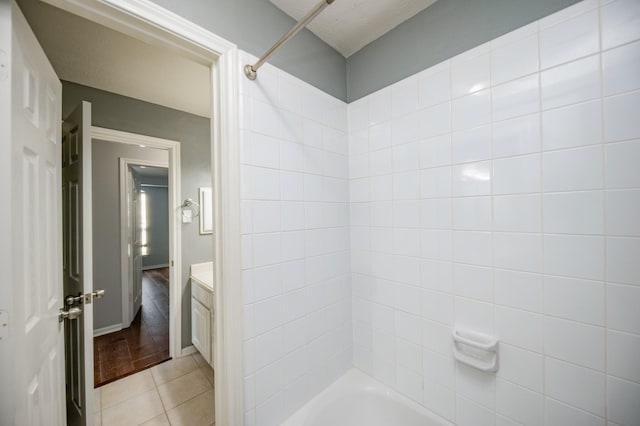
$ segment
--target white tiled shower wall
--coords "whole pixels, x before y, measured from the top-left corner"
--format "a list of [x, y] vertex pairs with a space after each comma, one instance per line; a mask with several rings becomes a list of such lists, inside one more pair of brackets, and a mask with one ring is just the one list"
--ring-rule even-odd
[[[572, 425], [640, 425], [640, 0], [582, 2], [406, 79], [349, 105], [350, 185], [354, 347], [354, 365], [459, 425]], [[500, 368], [497, 374], [484, 374], [453, 361], [451, 332], [454, 325], [497, 336], [500, 341]]]
[[[264, 65], [254, 83], [242, 77], [241, 95], [242, 191], [242, 224], [245, 360], [245, 425], [274, 425], [287, 417], [352, 366], [351, 286], [350, 282], [348, 145], [346, 104], [269, 65]], [[244, 55], [242, 64], [255, 62], [256, 58]]]
[[[640, 183], [640, 2], [636, 0], [601, 1], [586, 1], [477, 48], [349, 105], [349, 150], [347, 150], [347, 105], [267, 64], [255, 83], [242, 78], [243, 280], [245, 299], [245, 425], [271, 425], [288, 416], [351, 366], [353, 321], [354, 364], [459, 425], [472, 424], [635, 424], [639, 418], [640, 382]], [[497, 335], [501, 341], [501, 368], [494, 377], [455, 364], [451, 357], [451, 329], [454, 324]]]

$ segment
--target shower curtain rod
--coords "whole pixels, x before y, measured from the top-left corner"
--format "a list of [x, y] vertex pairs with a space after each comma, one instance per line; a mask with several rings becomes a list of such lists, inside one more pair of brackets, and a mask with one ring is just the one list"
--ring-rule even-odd
[[298, 21], [296, 25], [290, 30], [279, 40], [253, 65], [249, 64], [245, 65], [244, 70], [246, 77], [254, 81], [257, 77], [257, 71], [278, 49], [303, 28], [321, 12], [326, 7], [334, 2], [336, 0], [321, 0], [308, 14]]

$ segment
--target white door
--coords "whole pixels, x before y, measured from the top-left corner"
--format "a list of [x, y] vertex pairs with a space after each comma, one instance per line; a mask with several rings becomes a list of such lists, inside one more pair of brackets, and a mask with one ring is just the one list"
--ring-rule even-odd
[[0, 1], [0, 192], [2, 199], [0, 214], [0, 268], [2, 275], [0, 296], [0, 425], [65, 425], [63, 324], [58, 321], [58, 310], [63, 307], [62, 277], [61, 200], [60, 170], [61, 166], [61, 84], [15, 2]]
[[77, 318], [65, 320], [65, 330], [67, 423], [72, 426], [90, 424], [93, 420], [93, 347], [92, 244], [91, 179], [91, 103], [83, 102], [63, 121], [62, 156], [62, 198], [64, 233], [63, 285], [66, 305], [66, 309], [81, 309], [81, 313]]
[[131, 236], [132, 240], [131, 247], [131, 256], [132, 274], [131, 279], [132, 299], [132, 312], [130, 317], [132, 321], [137, 314], [142, 304], [142, 257], [147, 249], [147, 238], [145, 226], [146, 219], [144, 222], [142, 217], [146, 215], [146, 204], [141, 189], [139, 180], [129, 167], [131, 190], [130, 194], [131, 206]]

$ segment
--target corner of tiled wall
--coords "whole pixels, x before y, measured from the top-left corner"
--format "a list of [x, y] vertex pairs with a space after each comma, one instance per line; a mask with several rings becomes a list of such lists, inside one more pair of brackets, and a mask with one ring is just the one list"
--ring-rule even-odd
[[[245, 418], [247, 426], [279, 423], [353, 365], [458, 425], [637, 424], [640, 390], [640, 192], [640, 0], [587, 0], [469, 51], [348, 105], [266, 64], [255, 83], [241, 78], [243, 283], [245, 300]], [[500, 368], [496, 375], [479, 372], [453, 361], [451, 332], [454, 324], [493, 335], [500, 339]], [[243, 64], [256, 59], [244, 54]]]
[[[254, 82], [241, 76], [242, 226], [244, 315], [245, 426], [278, 424], [352, 366], [351, 285], [350, 281], [349, 208], [347, 120], [347, 105], [268, 64], [261, 68]], [[243, 53], [242, 65], [256, 60]]]
[[[403, 80], [349, 105], [350, 181], [354, 352], [354, 365], [458, 425], [501, 424], [640, 424], [640, 410], [640, 167], [640, 2], [636, 0], [600, 1], [586, 0]], [[500, 341], [500, 368], [496, 375], [479, 372], [453, 361], [451, 332], [454, 325], [496, 336]]]

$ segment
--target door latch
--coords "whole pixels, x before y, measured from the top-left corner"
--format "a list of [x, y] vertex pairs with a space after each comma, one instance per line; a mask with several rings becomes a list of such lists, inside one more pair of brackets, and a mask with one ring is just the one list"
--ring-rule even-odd
[[100, 299], [104, 297], [105, 293], [105, 289], [97, 289], [91, 293], [83, 294], [76, 296], [67, 296], [65, 299], [65, 304], [68, 306], [72, 306], [76, 304], [91, 304], [93, 299]]
[[79, 318], [82, 314], [82, 309], [78, 307], [73, 307], [66, 311], [62, 308], [59, 310], [58, 317], [59, 322], [63, 322], [66, 319], [73, 320]]

